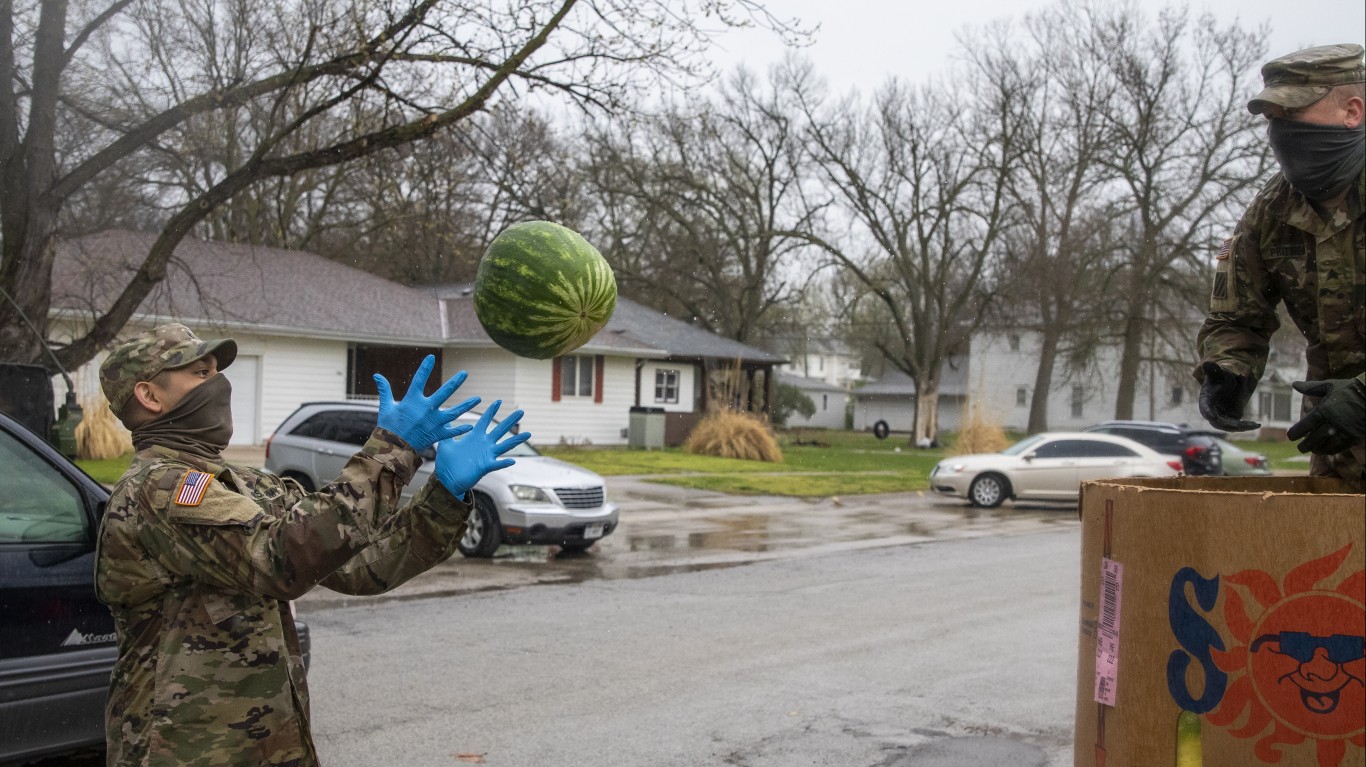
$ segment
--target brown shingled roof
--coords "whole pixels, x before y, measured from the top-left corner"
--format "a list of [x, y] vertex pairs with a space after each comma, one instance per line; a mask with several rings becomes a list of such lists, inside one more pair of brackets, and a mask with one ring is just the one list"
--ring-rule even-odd
[[[429, 295], [310, 252], [186, 239], [177, 246], [165, 280], [141, 303], [137, 314], [157, 321], [164, 319], [198, 320], [217, 325], [320, 337], [411, 344], [439, 344], [443, 338], [440, 303]], [[53, 309], [88, 313], [106, 310], [155, 242], [156, 235], [115, 230], [58, 243], [54, 271]]]

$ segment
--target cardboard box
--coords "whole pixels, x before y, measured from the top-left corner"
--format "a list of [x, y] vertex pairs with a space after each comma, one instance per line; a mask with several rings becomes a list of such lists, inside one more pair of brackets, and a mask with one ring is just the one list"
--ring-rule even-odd
[[1267, 763], [1291, 767], [1363, 767], [1366, 755], [1366, 496], [1350, 493], [1335, 479], [1302, 477], [1180, 477], [1085, 483], [1082, 489], [1082, 571], [1075, 763], [1079, 767], [1156, 767], [1175, 764], [1177, 720], [1184, 708], [1199, 715], [1204, 767], [1245, 767]]

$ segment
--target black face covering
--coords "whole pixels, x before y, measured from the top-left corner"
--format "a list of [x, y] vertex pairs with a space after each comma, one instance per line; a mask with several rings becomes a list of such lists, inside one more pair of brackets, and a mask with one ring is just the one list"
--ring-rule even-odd
[[1329, 200], [1345, 190], [1361, 173], [1366, 162], [1366, 124], [1353, 129], [1337, 125], [1320, 125], [1277, 118], [1269, 120], [1268, 140], [1288, 182], [1297, 190], [1312, 200]]
[[135, 448], [141, 450], [151, 446], [161, 446], [215, 460], [221, 460], [220, 452], [227, 446], [233, 431], [231, 412], [231, 385], [225, 376], [218, 374], [191, 390], [175, 407], [131, 431]]

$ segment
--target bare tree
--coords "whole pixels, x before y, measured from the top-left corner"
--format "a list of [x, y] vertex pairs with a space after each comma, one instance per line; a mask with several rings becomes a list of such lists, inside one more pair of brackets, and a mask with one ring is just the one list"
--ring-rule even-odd
[[963, 90], [912, 89], [895, 80], [882, 87], [868, 110], [860, 109], [852, 98], [830, 106], [810, 101], [805, 104], [810, 145], [842, 214], [851, 222], [847, 235], [808, 234], [808, 239], [823, 248], [867, 288], [867, 299], [881, 304], [872, 314], [886, 318], [881, 331], [870, 335], [882, 355], [916, 382], [916, 413], [912, 444], [932, 443], [937, 433], [937, 405], [943, 366], [950, 357], [964, 352], [971, 333], [984, 322], [990, 264], [1007, 219], [1006, 190], [1019, 127], [1003, 102], [1011, 96], [997, 83], [980, 83]]
[[[11, 88], [0, 104], [0, 285], [11, 301], [0, 301], [0, 359], [44, 362], [43, 340], [30, 333], [20, 317], [31, 319], [45, 338], [51, 303], [54, 247], [63, 208], [93, 182], [143, 156], [179, 157], [182, 162], [149, 166], [147, 180], [163, 210], [158, 239], [112, 303], [89, 324], [89, 330], [56, 353], [63, 366], [79, 366], [112, 340], [165, 271], [177, 243], [226, 202], [264, 182], [354, 162], [382, 151], [430, 138], [498, 102], [538, 90], [586, 109], [618, 110], [630, 95], [653, 82], [689, 80], [704, 71], [709, 32], [666, 0], [356, 0], [110, 0], [104, 3], [55, 0], [21, 6], [0, 0], [0, 76]], [[756, 0], [712, 0], [703, 9], [726, 24], [773, 23]], [[187, 171], [198, 174], [197, 185], [185, 185]], [[190, 55], [208, 45], [211, 56]]]
[[[995, 311], [1002, 326], [1036, 331], [1039, 346], [1027, 428], [1031, 434], [1048, 429], [1048, 398], [1059, 374], [1067, 373], [1073, 335], [1095, 325], [1108, 300], [1103, 291], [1115, 203], [1107, 190], [1115, 176], [1103, 160], [1107, 147], [1103, 127], [1117, 86], [1085, 54], [1088, 33], [1087, 10], [1063, 3], [1025, 18], [1022, 32], [1000, 23], [965, 33], [960, 39], [975, 75], [1009, 97], [1001, 101], [1002, 107], [1012, 111], [1019, 126], [1013, 170], [1007, 177], [1007, 190], [1016, 225], [1001, 239], [1001, 258], [993, 280], [998, 287]], [[968, 34], [986, 40], [986, 45], [968, 45]]]
[[[1158, 319], [1157, 303], [1172, 294], [1171, 279], [1201, 274], [1198, 261], [1217, 246], [1211, 228], [1229, 221], [1270, 167], [1269, 152], [1257, 129], [1259, 123], [1244, 107], [1247, 96], [1256, 91], [1255, 67], [1265, 55], [1265, 30], [1247, 31], [1235, 25], [1221, 27], [1208, 15], [1192, 23], [1183, 10], [1164, 10], [1151, 25], [1130, 9], [1093, 13], [1087, 53], [1093, 63], [1111, 76], [1118, 91], [1105, 120], [1104, 136], [1111, 150], [1105, 161], [1116, 175], [1125, 208], [1132, 212], [1136, 231], [1120, 253], [1123, 257], [1114, 291], [1114, 316], [1122, 349], [1114, 417], [1132, 418], [1148, 333]], [[1178, 306], [1177, 315], [1190, 312]]]
[[[672, 107], [658, 117], [623, 128], [606, 126], [591, 140], [594, 187], [610, 200], [631, 199], [633, 211], [645, 221], [627, 223], [638, 239], [627, 248], [607, 252], [628, 290], [660, 309], [698, 319], [708, 329], [740, 341], [752, 341], [782, 313], [796, 309], [813, 269], [801, 260], [808, 243], [789, 232], [809, 230], [817, 211], [803, 206], [800, 188], [808, 173], [797, 111], [792, 96], [810, 83], [810, 68], [776, 69], [767, 86], [743, 69], [730, 76], [713, 100]], [[618, 242], [622, 236], [607, 236], [605, 241]]]
[[406, 284], [418, 285], [472, 280], [484, 249], [494, 236], [510, 223], [534, 219], [553, 220], [577, 228], [589, 204], [571, 145], [542, 114], [503, 104], [427, 141], [375, 155], [356, 167], [327, 197], [327, 206], [319, 226], [298, 227], [297, 232], [311, 234], [291, 246], [314, 249], [330, 257]]

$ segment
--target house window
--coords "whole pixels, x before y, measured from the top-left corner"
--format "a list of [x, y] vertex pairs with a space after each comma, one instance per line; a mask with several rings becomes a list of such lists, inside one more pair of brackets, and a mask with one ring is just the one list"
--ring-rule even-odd
[[1010, 351], [1017, 352], [1020, 350], [1021, 337], [1016, 334], [1009, 334], [1008, 340]]
[[594, 380], [594, 357], [582, 355], [570, 355], [562, 358], [562, 370], [560, 380], [560, 392], [562, 396], [592, 396], [594, 392], [593, 386]]
[[823, 413], [828, 410], [828, 395], [822, 394], [822, 405], [821, 409]]
[[1282, 422], [1291, 420], [1291, 395], [1287, 392], [1274, 392], [1259, 392], [1259, 410], [1261, 417], [1265, 420]]
[[1071, 416], [1074, 418], [1081, 418], [1083, 414], [1084, 394], [1082, 385], [1074, 385], [1072, 388], [1071, 405]]
[[655, 373], [655, 391], [654, 402], [659, 403], [679, 403], [679, 370], [673, 370], [657, 369]]
[[1170, 404], [1174, 406], [1178, 406], [1182, 404], [1183, 401], [1184, 387], [1180, 386], [1173, 386], [1171, 389], [1171, 397]]
[[1028, 403], [1028, 392], [1027, 387], [1021, 386], [1016, 389], [1016, 407], [1025, 407]]

